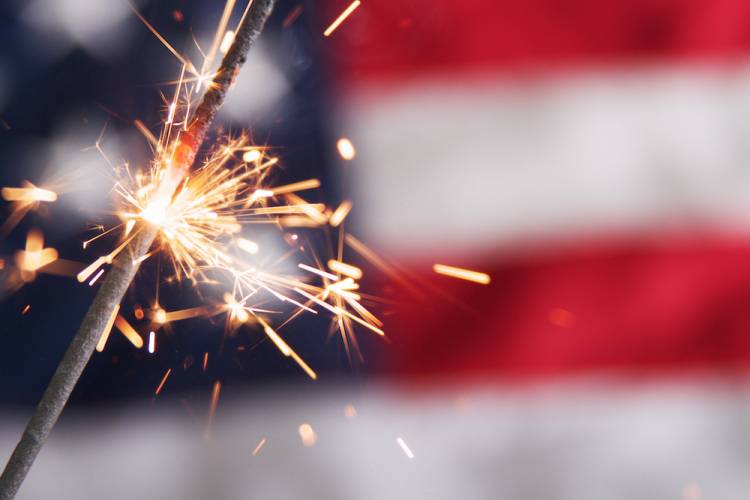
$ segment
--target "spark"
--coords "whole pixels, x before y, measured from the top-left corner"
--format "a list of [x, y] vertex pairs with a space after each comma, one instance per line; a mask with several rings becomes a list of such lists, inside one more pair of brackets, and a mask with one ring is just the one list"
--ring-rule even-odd
[[212, 428], [214, 416], [218, 405], [218, 401], [221, 388], [221, 383], [217, 379], [213, 385], [207, 421], [204, 437], [206, 440], [210, 440], [212, 436]]
[[303, 263], [299, 263], [298, 266], [299, 268], [310, 272], [333, 281], [338, 281], [338, 277], [336, 275], [332, 274], [320, 269], [307, 265]]
[[344, 220], [350, 211], [352, 207], [352, 202], [349, 200], [345, 200], [338, 206], [329, 219], [329, 224], [333, 227], [338, 227]]
[[237, 243], [238, 247], [243, 250], [250, 254], [256, 254], [259, 252], [259, 248], [258, 244], [253, 241], [242, 238], [238, 238]]
[[155, 334], [154, 330], [149, 332], [148, 343], [148, 351], [150, 354], [154, 354], [155, 350]]
[[440, 264], [434, 264], [433, 269], [435, 273], [451, 277], [465, 280], [485, 285], [489, 284], [491, 280], [490, 276], [485, 273], [452, 266]]
[[413, 459], [414, 458], [414, 454], [405, 442], [401, 437], [397, 437], [396, 440], [397, 443], [401, 448], [404, 453], [409, 459]]
[[31, 306], [28, 304], [22, 309], [21, 314], [24, 315], [30, 310]]
[[207, 352], [204, 353], [204, 354], [202, 366], [202, 371], [206, 372], [209, 357], [209, 353]]
[[162, 324], [167, 323], [167, 315], [163, 308], [156, 308], [153, 314], [153, 320], [157, 323]]
[[87, 280], [97, 269], [106, 263], [106, 257], [99, 257], [87, 267], [77, 274], [77, 279], [79, 282], [83, 282]]
[[354, 406], [350, 404], [347, 404], [344, 408], [344, 416], [348, 419], [353, 419], [357, 416], [357, 412]]
[[299, 16], [303, 10], [303, 5], [297, 4], [282, 22], [282, 28], [288, 28]]
[[234, 33], [232, 30], [228, 30], [224, 35], [224, 37], [221, 42], [219, 50], [221, 54], [226, 54], [231, 47], [234, 41]]
[[30, 187], [19, 188], [7, 187], [3, 187], [1, 191], [2, 196], [6, 201], [17, 202], [55, 202], [57, 199], [57, 194], [53, 191], [37, 187], [29, 183]]
[[18, 266], [22, 280], [26, 282], [32, 281], [35, 277], [38, 270], [57, 260], [58, 256], [57, 250], [53, 248], [45, 248], [43, 236], [39, 230], [31, 229], [27, 235], [25, 249], [17, 252], [15, 256], [16, 264]]
[[135, 14], [141, 21], [164, 46], [184, 65], [188, 68], [191, 73], [197, 76], [199, 75], [193, 63], [185, 58], [170, 44], [167, 41], [138, 11], [132, 4], [129, 5]]
[[317, 441], [317, 435], [310, 424], [306, 423], [302, 423], [298, 428], [298, 432], [302, 441], [303, 445], [307, 447], [311, 447], [315, 445]]
[[327, 263], [329, 269], [333, 271], [343, 275], [348, 276], [354, 279], [361, 279], [363, 273], [361, 269], [355, 266], [334, 259], [330, 259]]
[[110, 317], [107, 322], [100, 338], [96, 346], [96, 351], [99, 352], [103, 351], [110, 334], [112, 328], [119, 311], [120, 306], [119, 304], [114, 308]]
[[100, 269], [98, 273], [89, 281], [89, 286], [93, 286], [96, 282], [103, 274], [104, 273], [104, 269]]
[[361, 2], [360, 0], [354, 0], [336, 19], [332, 22], [324, 32], [324, 36], [327, 37], [331, 35], [339, 26], [354, 10], [360, 6]]
[[336, 145], [338, 152], [342, 159], [346, 160], [350, 160], [354, 159], [356, 155], [356, 151], [354, 146], [350, 139], [344, 137], [340, 137], [337, 141]]
[[172, 124], [174, 120], [174, 116], [177, 108], [176, 103], [175, 104], [174, 102], [169, 105], [169, 109], [167, 118], [165, 122], [166, 125]]
[[[341, 330], [346, 350], [357, 349], [353, 327], [360, 325], [383, 336], [382, 324], [361, 302], [363, 298], [356, 280], [362, 277], [362, 270], [343, 261], [344, 222], [352, 207], [351, 200], [345, 200], [334, 210], [302, 198], [298, 193], [319, 188], [322, 182], [315, 178], [280, 184], [274, 182], [278, 157], [267, 155], [267, 147], [253, 143], [248, 132], [221, 135], [195, 163], [188, 130], [198, 89], [212, 78], [213, 57], [226, 52], [236, 30], [227, 29], [235, 0], [228, 0], [210, 47], [198, 69], [188, 58], [182, 55], [139, 14], [139, 18], [183, 64], [172, 95], [164, 98], [163, 119], [158, 132], [153, 132], [140, 119], [132, 122], [153, 150], [153, 157], [147, 165], [117, 167], [113, 191], [118, 224], [105, 228], [84, 243], [86, 249], [119, 236], [113, 251], [97, 256], [77, 274], [78, 282], [96, 283], [114, 260], [147, 224], [158, 230], [153, 249], [133, 263], [138, 264], [158, 255], [156, 297], [149, 315], [154, 327], [189, 318], [226, 315], [227, 333], [256, 324], [283, 356], [289, 357], [314, 381], [318, 375], [282, 337], [267, 315], [282, 315], [281, 326], [303, 313], [316, 314], [322, 309], [333, 313], [332, 324]], [[285, 232], [288, 227], [336, 229], [340, 238], [338, 256], [321, 260], [298, 235]], [[160, 284], [184, 282], [193, 285], [204, 302], [201, 306], [167, 312], [159, 303]], [[293, 250], [277, 259], [270, 253], [271, 245], [261, 247], [257, 233], [277, 229]], [[306, 259], [296, 267], [302, 276], [278, 272], [283, 262], [303, 255]], [[118, 328], [140, 347], [145, 342], [123, 318], [117, 322]], [[341, 138], [342, 157], [355, 156], [354, 147], [348, 139]], [[335, 23], [334, 29], [360, 4], [356, 1]], [[140, 320], [146, 316], [138, 306], [134, 316]], [[269, 299], [277, 300], [279, 307], [266, 307]], [[156, 337], [148, 334], [149, 353]], [[205, 372], [208, 359], [207, 352], [202, 363]], [[321, 262], [329, 262], [325, 270]]]
[[172, 369], [170, 367], [165, 373], [158, 386], [155, 391], [155, 395], [159, 395], [163, 388], [167, 380], [171, 373]]
[[320, 188], [320, 181], [317, 179], [309, 179], [307, 180], [301, 181], [285, 185], [274, 187], [270, 189], [274, 196], [278, 195], [283, 194], [306, 190]]
[[235, 298], [228, 292], [224, 294], [225, 306], [229, 312], [230, 320], [235, 320], [240, 323], [246, 323], [250, 318], [249, 314], [245, 307], [244, 302], [237, 302]]
[[166, 323], [198, 317], [204, 317], [208, 315], [209, 311], [204, 305], [196, 307], [185, 309], [167, 312], [160, 308], [155, 312], [155, 320], [159, 323]]
[[137, 332], [127, 320], [118, 314], [115, 319], [114, 323], [118, 330], [137, 348], [142, 348], [144, 344], [143, 340]]
[[250, 149], [243, 154], [242, 158], [244, 162], [251, 163], [257, 162], [262, 156], [261, 150], [256, 149]]
[[317, 375], [304, 361], [270, 326], [270, 325], [259, 317], [256, 317], [262, 326], [265, 333], [274, 343], [284, 356], [291, 357], [306, 373], [311, 379], [315, 380], [317, 379]]
[[266, 438], [262, 438], [260, 441], [253, 450], [252, 452], [252, 456], [256, 456], [260, 451], [266, 442]]

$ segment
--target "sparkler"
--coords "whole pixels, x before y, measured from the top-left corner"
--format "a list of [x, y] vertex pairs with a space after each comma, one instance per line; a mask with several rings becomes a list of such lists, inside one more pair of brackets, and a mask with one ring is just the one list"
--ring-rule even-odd
[[[140, 222], [118, 252], [108, 259], [112, 265], [80, 327], [71, 343], [0, 477], [0, 499], [10, 499], [14, 497], [38, 453], [49, 435], [103, 332], [110, 329], [121, 300], [134, 277], [143, 256], [147, 254], [159, 230], [156, 225]], [[192, 120], [173, 143], [170, 160], [163, 165], [156, 190], [148, 207], [155, 215], [168, 208], [169, 203], [191, 166], [209, 128], [251, 46], [260, 34], [273, 8], [273, 0], [255, 0], [244, 13], [232, 44], [194, 114]], [[161, 163], [166, 157], [162, 155], [156, 163]]]
[[[0, 499], [13, 497], [53, 427], [94, 349], [102, 352], [114, 327], [137, 348], [144, 348], [144, 338], [120, 313], [120, 302], [142, 262], [161, 250], [168, 256], [175, 274], [168, 281], [190, 281], [194, 286], [223, 283], [217, 276], [230, 279], [232, 289], [223, 294], [223, 301], [177, 311], [164, 311], [157, 299], [149, 312], [136, 305], [134, 315], [139, 321], [149, 315], [153, 328], [184, 319], [226, 314], [228, 330], [246, 323], [255, 323], [284, 356], [291, 358], [313, 380], [318, 375], [279, 334], [277, 330], [303, 312], [317, 314], [319, 308], [333, 313], [332, 331], [339, 331], [348, 356], [359, 352], [354, 331], [355, 324], [384, 337], [383, 325], [362, 303], [372, 299], [359, 291], [363, 270], [343, 260], [345, 244], [377, 267], [396, 274], [386, 263], [342, 228], [353, 204], [346, 199], [334, 210], [306, 201], [300, 193], [321, 186], [316, 178], [276, 186], [270, 183], [270, 173], [278, 161], [263, 148], [252, 144], [247, 133], [225, 137], [211, 148], [204, 161], [193, 163], [217, 111], [273, 7], [273, 0], [251, 0], [236, 30], [227, 30], [235, 0], [227, 0], [216, 34], [200, 68], [176, 51], [139, 13], [135, 13], [183, 65], [173, 98], [165, 102], [166, 114], [163, 129], [157, 138], [140, 120], [134, 124], [152, 146], [155, 156], [147, 171], [133, 171], [127, 164], [116, 169], [119, 178], [114, 187], [120, 224], [84, 242], [84, 248], [120, 229], [122, 238], [113, 250], [100, 256], [76, 274], [79, 282], [102, 285], [0, 478]], [[287, 228], [332, 228], [338, 231], [337, 253], [324, 266], [313, 253], [314, 265], [299, 263], [297, 268], [308, 273], [302, 278], [272, 273], [272, 266], [249, 265], [243, 258], [263, 253], [259, 243], [239, 235], [244, 224], [264, 224]], [[26, 250], [18, 254], [18, 268], [29, 276], [58, 257], [55, 249], [43, 248], [41, 234], [30, 234]], [[56, 199], [56, 193], [28, 183], [24, 188], [4, 188], [2, 196], [17, 204], [17, 214]], [[279, 311], [262, 308], [261, 293], [292, 307], [294, 312], [276, 329], [265, 316]], [[352, 159], [356, 155], [352, 142], [342, 137], [336, 145], [343, 159]], [[206, 433], [209, 438], [220, 389], [218, 381], [214, 386]], [[317, 435], [307, 423], [299, 428], [305, 445], [313, 445]], [[360, 4], [357, 0], [328, 28], [331, 32]], [[204, 86], [206, 90], [200, 104], [193, 109], [191, 95]], [[153, 394], [159, 396], [173, 370], [168, 368]], [[217, 73], [209, 73], [216, 53], [225, 54]], [[296, 234], [286, 233], [285, 240], [296, 249], [302, 247]], [[155, 351], [155, 331], [148, 333], [148, 353]], [[206, 372], [208, 351], [203, 358], [202, 369]], [[321, 285], [310, 284], [310, 280], [320, 280]], [[107, 159], [97, 142], [96, 149]]]

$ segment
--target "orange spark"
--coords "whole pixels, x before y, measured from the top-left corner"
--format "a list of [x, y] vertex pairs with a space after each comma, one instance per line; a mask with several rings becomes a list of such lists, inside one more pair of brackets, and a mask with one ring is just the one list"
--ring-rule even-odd
[[361, 279], [363, 273], [361, 269], [355, 266], [334, 259], [330, 259], [327, 263], [329, 269], [337, 273], [350, 277], [354, 279]]
[[329, 224], [333, 227], [338, 227], [343, 221], [350, 211], [352, 207], [352, 203], [350, 200], [346, 200], [341, 203], [333, 213], [329, 219]]
[[165, 384], [168, 378], [171, 373], [171, 368], [169, 368], [164, 375], [161, 381], [155, 391], [155, 395], [159, 395]]
[[354, 146], [350, 139], [344, 137], [340, 137], [337, 142], [336, 145], [338, 152], [342, 159], [347, 160], [352, 160], [356, 155], [356, 151]]
[[298, 432], [304, 446], [309, 447], [314, 446], [317, 441], [317, 435], [309, 423], [302, 423], [298, 428]]
[[30, 183], [28, 183], [30, 187], [21, 188], [3, 187], [1, 191], [2, 196], [6, 201], [19, 202], [53, 202], [57, 200], [57, 194], [53, 191], [37, 187]]
[[253, 241], [242, 238], [238, 238], [237, 243], [238, 247], [248, 253], [253, 254], [257, 254], [259, 250], [258, 244]]
[[272, 187], [270, 190], [274, 196], [298, 191], [313, 189], [320, 187], [320, 180], [312, 178], [314, 179], [310, 179], [289, 184], [280, 186]]
[[114, 323], [118, 330], [137, 348], [143, 347], [144, 343], [141, 337], [125, 318], [118, 314], [115, 319]]
[[119, 303], [113, 310], [111, 315], [107, 322], [100, 338], [96, 346], [96, 351], [101, 352], [103, 351], [118, 313], [120, 308]]
[[25, 282], [32, 281], [35, 277], [37, 271], [43, 267], [57, 260], [58, 254], [54, 248], [44, 248], [44, 242], [42, 233], [39, 230], [33, 229], [28, 232], [25, 249], [16, 253], [16, 263], [21, 273], [21, 277]]
[[324, 32], [324, 36], [329, 37], [339, 26], [354, 10], [360, 6], [361, 2], [360, 0], [354, 0], [331, 24]]
[[243, 161], [248, 163], [252, 163], [257, 161], [263, 156], [260, 150], [254, 148], [245, 152], [242, 157]]
[[433, 269], [435, 273], [451, 277], [474, 282], [480, 284], [486, 285], [490, 283], [491, 279], [489, 275], [485, 273], [447, 265], [439, 264], [434, 264]]

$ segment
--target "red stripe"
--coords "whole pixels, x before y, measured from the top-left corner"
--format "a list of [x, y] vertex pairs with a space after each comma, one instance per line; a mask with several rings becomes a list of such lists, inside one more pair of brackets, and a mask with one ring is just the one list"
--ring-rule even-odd
[[[466, 71], [498, 70], [521, 66], [530, 66], [544, 69], [562, 64], [590, 64], [661, 59], [708, 58], [730, 58], [747, 54], [750, 47], [750, 3], [745, 0], [620, 0], [613, 2], [597, 0], [404, 0], [400, 1], [364, 1], [327, 41], [326, 45], [340, 72], [350, 78], [369, 81], [374, 78], [399, 79], [434, 71], [462, 74]], [[327, 23], [348, 5], [348, 0], [328, 1], [323, 22]]]
[[747, 365], [750, 360], [750, 240], [736, 243], [670, 244], [666, 246], [638, 244], [579, 249], [557, 253], [554, 257], [534, 258], [482, 269], [491, 273], [494, 282], [486, 287], [428, 273], [420, 277], [442, 292], [429, 294], [429, 301], [419, 301], [407, 296], [388, 329], [394, 342], [387, 355], [392, 371], [415, 376], [490, 374], [511, 377], [545, 376], [594, 369], [684, 369], [689, 367]]

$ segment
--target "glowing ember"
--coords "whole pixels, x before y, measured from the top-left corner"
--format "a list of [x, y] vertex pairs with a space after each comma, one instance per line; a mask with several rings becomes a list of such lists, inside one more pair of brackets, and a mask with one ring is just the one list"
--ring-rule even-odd
[[57, 194], [53, 191], [41, 188], [31, 185], [31, 187], [19, 188], [5, 187], [4, 186], [0, 192], [6, 201], [25, 202], [53, 202], [57, 200]]
[[165, 373], [158, 386], [155, 391], [155, 395], [159, 395], [163, 388], [167, 380], [171, 373], [171, 368], [169, 368]]
[[98, 342], [96, 347], [96, 351], [101, 352], [103, 351], [110, 334], [112, 328], [119, 311], [120, 307], [118, 304], [114, 309], [110, 317], [107, 322], [100, 338]]
[[148, 352], [152, 355], [155, 351], [155, 334], [154, 330], [149, 332], [148, 343]]
[[238, 247], [243, 250], [251, 254], [257, 254], [259, 250], [258, 244], [250, 240], [242, 238], [238, 238], [237, 243]]
[[337, 208], [333, 213], [329, 219], [329, 224], [333, 227], [338, 227], [344, 220], [352, 208], [352, 204], [350, 200], [344, 200]]
[[225, 34], [220, 46], [219, 50], [221, 54], [226, 54], [231, 47], [234, 41], [234, 31], [228, 30]]
[[360, 6], [361, 2], [360, 0], [354, 0], [331, 24], [324, 32], [324, 36], [328, 37], [339, 27], [354, 10]]
[[123, 335], [137, 348], [143, 347], [144, 343], [142, 338], [130, 324], [127, 320], [120, 315], [117, 315], [114, 324]]
[[434, 272], [438, 274], [469, 281], [485, 285], [489, 284], [491, 280], [490, 276], [488, 274], [452, 266], [440, 264], [434, 264], [433, 267]]
[[350, 277], [354, 279], [361, 279], [362, 275], [363, 275], [362, 270], [357, 267], [337, 260], [330, 259], [327, 264], [330, 270]]
[[311, 447], [315, 445], [317, 441], [317, 435], [314, 431], [310, 424], [304, 423], [298, 427], [298, 432], [302, 441], [303, 445], [307, 447]]
[[356, 155], [356, 151], [354, 146], [352, 142], [347, 138], [343, 137], [337, 140], [336, 145], [338, 152], [342, 159], [347, 160], [352, 160]]
[[257, 149], [250, 149], [244, 153], [242, 157], [243, 161], [248, 163], [252, 163], [256, 162], [261, 159], [262, 155], [261, 151]]
[[20, 271], [21, 277], [25, 282], [32, 281], [35, 277], [37, 271], [43, 267], [57, 260], [58, 254], [54, 248], [44, 248], [44, 240], [41, 232], [32, 228], [28, 233], [26, 241], [25, 250], [16, 252], [16, 264]]

